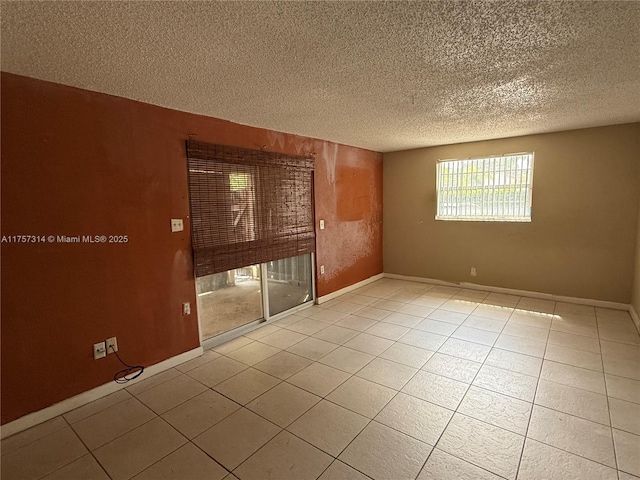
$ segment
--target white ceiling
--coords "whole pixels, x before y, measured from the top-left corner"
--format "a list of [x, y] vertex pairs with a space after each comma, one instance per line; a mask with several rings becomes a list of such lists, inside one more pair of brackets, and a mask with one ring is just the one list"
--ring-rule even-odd
[[636, 121], [640, 120], [640, 2], [541, 1], [293, 2], [1, 2], [2, 70], [255, 126], [335, 141], [379, 151], [385, 151]]

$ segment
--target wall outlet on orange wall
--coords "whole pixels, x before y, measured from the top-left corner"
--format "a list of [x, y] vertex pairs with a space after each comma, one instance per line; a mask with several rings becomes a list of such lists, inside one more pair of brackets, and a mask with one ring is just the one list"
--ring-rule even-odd
[[112, 337], [106, 340], [106, 346], [107, 354], [111, 354], [118, 351], [117, 339], [116, 337]]
[[104, 341], [100, 342], [93, 345], [94, 359], [98, 359], [103, 358], [106, 356], [106, 346]]
[[185, 302], [184, 304], [183, 302], [183, 315], [190, 315], [191, 311], [190, 308], [190, 304], [189, 302]]
[[171, 230], [172, 232], [176, 232], [183, 231], [183, 220], [181, 219], [171, 219]]

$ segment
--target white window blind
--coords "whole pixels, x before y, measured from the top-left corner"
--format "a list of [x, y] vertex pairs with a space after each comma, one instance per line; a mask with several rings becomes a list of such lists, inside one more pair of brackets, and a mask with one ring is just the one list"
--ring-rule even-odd
[[534, 153], [521, 153], [501, 156], [463, 160], [445, 160], [437, 162], [437, 220], [531, 222], [533, 169]]

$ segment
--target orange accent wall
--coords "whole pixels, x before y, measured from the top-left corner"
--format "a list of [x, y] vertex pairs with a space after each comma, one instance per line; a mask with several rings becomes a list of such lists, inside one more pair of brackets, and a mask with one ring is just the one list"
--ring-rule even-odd
[[[325, 265], [326, 274], [317, 278], [317, 294], [322, 296], [382, 272], [382, 157], [379, 153], [320, 140], [241, 125], [218, 119], [182, 112], [3, 72], [1, 80], [2, 162], [1, 169], [2, 235], [128, 235], [126, 244], [2, 243], [2, 316], [1, 334], [2, 424], [110, 381], [120, 366], [114, 355], [95, 361], [92, 355], [92, 344], [117, 335], [121, 355], [126, 361], [150, 365], [199, 346], [188, 215], [189, 209], [184, 141], [193, 133], [198, 140], [245, 147], [297, 154], [316, 152], [315, 194], [317, 220], [326, 220], [326, 230], [317, 230], [317, 265]], [[170, 233], [170, 218], [185, 218], [185, 232]], [[181, 302], [192, 302], [192, 315], [184, 317], [181, 313]]]

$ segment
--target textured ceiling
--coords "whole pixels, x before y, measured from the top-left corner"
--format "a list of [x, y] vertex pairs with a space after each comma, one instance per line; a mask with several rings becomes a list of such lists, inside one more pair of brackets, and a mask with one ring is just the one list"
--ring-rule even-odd
[[385, 151], [636, 121], [640, 120], [640, 2], [541, 1], [337, 2], [1, 2], [2, 70], [246, 124]]

